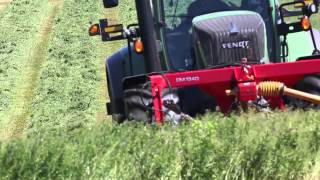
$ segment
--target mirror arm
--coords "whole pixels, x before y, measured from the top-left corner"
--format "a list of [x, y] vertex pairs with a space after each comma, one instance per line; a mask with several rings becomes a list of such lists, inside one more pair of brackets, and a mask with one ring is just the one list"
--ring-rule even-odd
[[299, 11], [292, 11], [285, 8], [283, 8], [283, 17], [287, 17], [296, 16], [303, 15], [303, 12], [298, 10]]

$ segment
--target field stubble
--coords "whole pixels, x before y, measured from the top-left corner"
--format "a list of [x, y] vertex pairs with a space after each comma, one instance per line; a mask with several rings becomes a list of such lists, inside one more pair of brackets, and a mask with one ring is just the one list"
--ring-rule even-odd
[[10, 127], [7, 127], [5, 133], [2, 137], [10, 136], [6, 138], [15, 137], [20, 137], [22, 134], [26, 125], [27, 120], [29, 111], [29, 107], [35, 97], [35, 89], [37, 85], [38, 80], [42, 65], [45, 60], [46, 53], [48, 41], [52, 30], [53, 22], [56, 15], [63, 2], [64, 1], [58, 0], [49, 0], [49, 6], [48, 13], [47, 17], [43, 19], [42, 27], [38, 33], [35, 41], [36, 41], [35, 47], [32, 51], [30, 57], [28, 57], [28, 64], [25, 68], [22, 75], [23, 78], [20, 80], [18, 90], [16, 94], [17, 101], [13, 105], [15, 108], [15, 113], [12, 113], [10, 118]]
[[42, 129], [50, 130], [59, 129], [63, 129], [67, 132], [84, 127], [89, 127], [96, 123], [97, 113], [103, 107], [100, 103], [101, 93], [102, 76], [100, 72], [101, 66], [101, 59], [97, 58], [101, 56], [98, 40], [88, 36], [87, 32], [90, 22], [96, 21], [102, 13], [102, 7], [100, 2], [82, 0], [78, 1], [69, 0], [65, 0], [64, 4], [56, 17], [54, 22], [53, 31], [49, 40], [46, 57], [41, 70], [35, 93], [36, 94], [30, 107], [30, 113], [28, 117], [28, 133], [36, 133]]
[[29, 86], [28, 82], [24, 82], [31, 77], [32, 72], [30, 72], [33, 60], [32, 58], [32, 53], [37, 44], [33, 39], [37, 39], [37, 35], [41, 28], [41, 24], [45, 18], [49, 7], [47, 1], [35, 0], [31, 2], [24, 0], [19, 1], [15, 1], [10, 4], [0, 20], [0, 24], [1, 28], [0, 33], [0, 58], [1, 62], [0, 67], [0, 80], [1, 84], [0, 89], [0, 129], [1, 139], [8, 138], [14, 122], [12, 117], [22, 112], [24, 107], [25, 100], [24, 93]]

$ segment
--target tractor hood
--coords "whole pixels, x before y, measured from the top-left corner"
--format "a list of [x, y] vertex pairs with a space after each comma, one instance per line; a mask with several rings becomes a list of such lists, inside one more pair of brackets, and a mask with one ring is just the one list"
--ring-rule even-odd
[[193, 19], [193, 38], [195, 46], [197, 61], [199, 68], [203, 68], [223, 64], [240, 63], [242, 58], [247, 58], [249, 62], [256, 63], [267, 63], [266, 40], [266, 33], [264, 21], [260, 15], [254, 12], [248, 11], [231, 11], [227, 12], [219, 12], [198, 16]]

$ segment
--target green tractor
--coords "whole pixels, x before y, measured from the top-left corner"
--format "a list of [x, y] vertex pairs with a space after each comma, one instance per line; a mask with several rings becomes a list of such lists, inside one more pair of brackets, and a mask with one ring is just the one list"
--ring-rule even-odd
[[[260, 107], [284, 108], [288, 104], [298, 107], [310, 107], [311, 103], [286, 96], [281, 89], [279, 93], [269, 92], [273, 87], [263, 87], [261, 83], [268, 81], [274, 81], [281, 82], [283, 86], [290, 87], [313, 94], [320, 94], [320, 50], [320, 32], [312, 27], [310, 20], [313, 14], [318, 13], [319, 0], [307, 1], [297, 1], [281, 4], [276, 0], [136, 0], [137, 24], [130, 24], [126, 28], [121, 24], [108, 24], [108, 19], [101, 19], [100, 23], [92, 25], [89, 30], [90, 36], [101, 35], [103, 41], [111, 41], [127, 39], [128, 44], [106, 59], [106, 69], [108, 89], [110, 100], [107, 104], [108, 113], [118, 122], [128, 119], [141, 120], [145, 122], [171, 122], [178, 123], [193, 116], [218, 109], [224, 113], [228, 113], [239, 105], [246, 107], [250, 104]], [[103, 0], [105, 8], [111, 8], [118, 5], [118, 0]]]

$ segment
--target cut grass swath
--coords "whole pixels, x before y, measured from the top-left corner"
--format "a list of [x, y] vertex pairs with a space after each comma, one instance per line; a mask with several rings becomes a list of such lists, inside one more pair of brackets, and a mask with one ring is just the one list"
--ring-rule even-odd
[[24, 73], [29, 64], [31, 54], [30, 53], [35, 46], [35, 38], [41, 26], [42, 21], [46, 16], [48, 8], [48, 2], [44, 0], [21, 0], [19, 1], [15, 1], [10, 4], [5, 14], [0, 20], [0, 85], [0, 132], [2, 133], [6, 130], [7, 126], [10, 121], [10, 116], [16, 112], [16, 105], [21, 103], [20, 94], [23, 86], [24, 78], [29, 75]]

